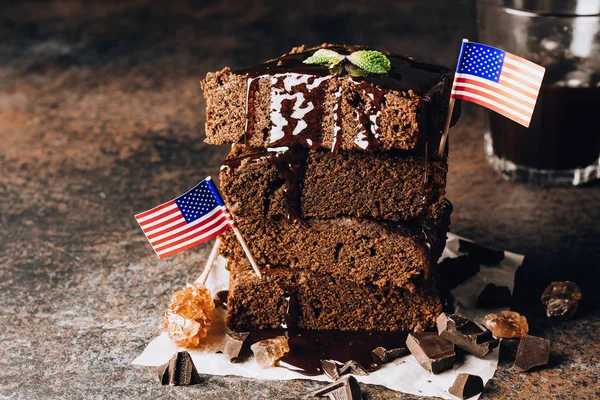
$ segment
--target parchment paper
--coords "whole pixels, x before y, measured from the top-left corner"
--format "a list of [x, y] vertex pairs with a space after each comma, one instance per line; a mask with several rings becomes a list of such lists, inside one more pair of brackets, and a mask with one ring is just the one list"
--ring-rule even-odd
[[[181, 349], [174, 345], [164, 332], [152, 340], [140, 356], [133, 361], [134, 365], [159, 366], [165, 363], [178, 351], [187, 350], [200, 374], [219, 375], [232, 375], [263, 380], [277, 380], [306, 379], [331, 382], [325, 375], [309, 377], [285, 368], [261, 369], [252, 357], [244, 363], [232, 363], [223, 355], [215, 352], [218, 344], [226, 331], [225, 321], [226, 311], [217, 307], [213, 315], [213, 322], [203, 346], [198, 349]], [[365, 376], [355, 376], [359, 382], [382, 385], [396, 391], [424, 396], [436, 396], [446, 399], [456, 399], [446, 391], [452, 384], [459, 373], [469, 373], [479, 375], [485, 383], [492, 378], [497, 367], [499, 347], [482, 359], [468, 354], [462, 363], [452, 369], [436, 375], [430, 373], [420, 366], [411, 354], [382, 366], [382, 368]], [[456, 312], [481, 323], [484, 316], [494, 310], [478, 310], [475, 306], [478, 295], [488, 283], [509, 287], [513, 291], [515, 272], [523, 262], [523, 256], [506, 251], [505, 258], [500, 265], [491, 267], [481, 266], [481, 272], [464, 282], [452, 291], [456, 301]], [[225, 268], [226, 259], [218, 258], [210, 273], [206, 285], [213, 293], [228, 289], [229, 273]], [[447, 243], [442, 258], [458, 256], [458, 235], [449, 234]]]

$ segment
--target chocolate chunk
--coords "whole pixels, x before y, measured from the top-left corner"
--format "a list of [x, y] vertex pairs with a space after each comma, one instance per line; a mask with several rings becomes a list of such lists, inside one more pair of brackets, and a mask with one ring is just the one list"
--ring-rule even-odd
[[388, 350], [383, 347], [378, 347], [371, 352], [375, 358], [383, 363], [387, 363], [392, 361], [409, 353], [408, 349], [405, 347], [396, 348]]
[[440, 373], [452, 367], [454, 363], [456, 356], [454, 349], [454, 344], [439, 336], [434, 332], [425, 332], [421, 333], [413, 333], [409, 334], [406, 343], [408, 348], [417, 361], [422, 367], [435, 374]]
[[491, 331], [487, 329], [483, 329], [473, 322], [459, 315], [443, 313], [437, 317], [437, 327], [439, 335], [443, 338], [455, 344], [468, 352], [481, 358], [488, 354], [493, 349], [499, 345], [498, 339], [494, 338]]
[[476, 260], [480, 264], [488, 266], [498, 265], [504, 258], [504, 251], [500, 250], [497, 250], [482, 246], [470, 241], [459, 239], [459, 252], [467, 254], [469, 258]]
[[327, 397], [332, 400], [361, 400], [362, 396], [358, 381], [351, 375], [330, 384], [310, 394], [314, 397]]
[[497, 286], [493, 283], [489, 283], [479, 295], [477, 303], [477, 307], [484, 308], [493, 308], [510, 307], [512, 303], [512, 296], [510, 290], [507, 286]]
[[337, 380], [339, 378], [340, 374], [339, 375], [339, 370], [342, 365], [342, 364], [337, 362], [333, 360], [322, 360], [321, 363], [322, 369], [326, 376], [333, 380]]
[[368, 375], [368, 371], [363, 368], [360, 364], [353, 360], [350, 360], [345, 363], [339, 370], [339, 376], [342, 376], [348, 374], [352, 374], [364, 376]]
[[482, 377], [465, 373], [460, 373], [455, 380], [452, 386], [448, 390], [449, 393], [461, 399], [467, 399], [481, 393], [484, 388]]
[[546, 365], [549, 361], [550, 345], [548, 340], [534, 336], [526, 335], [521, 338], [517, 352], [514, 364], [515, 367], [522, 371], [527, 371], [532, 368], [538, 366]]
[[563, 318], [567, 319], [573, 316], [577, 310], [579, 301], [582, 297], [582, 293], [575, 283], [568, 281], [562, 282], [552, 282], [544, 291], [541, 297], [541, 301], [546, 305], [546, 313], [548, 317], [559, 318]]
[[169, 362], [158, 368], [158, 376], [162, 385], [181, 386], [192, 385], [200, 383], [200, 378], [198, 373], [188, 352], [182, 351], [174, 355]]
[[464, 281], [472, 277], [480, 271], [480, 264], [476, 261], [466, 256], [460, 256], [455, 258], [447, 258], [438, 265], [438, 269], [441, 276], [441, 281], [445, 289], [451, 289], [457, 286]]
[[247, 332], [231, 332], [226, 334], [224, 339], [220, 346], [219, 350], [231, 360], [236, 359], [236, 360], [240, 357], [245, 341], [250, 334]]

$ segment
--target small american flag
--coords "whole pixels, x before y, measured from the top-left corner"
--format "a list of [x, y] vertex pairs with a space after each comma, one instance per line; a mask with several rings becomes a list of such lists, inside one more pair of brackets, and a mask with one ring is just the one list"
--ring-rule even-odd
[[161, 259], [198, 245], [218, 236], [235, 225], [216, 188], [210, 176], [186, 193], [174, 199], [135, 216], [136, 219], [157, 255]]
[[545, 68], [522, 58], [493, 47], [464, 40], [462, 45], [451, 94], [451, 98], [469, 101], [486, 107], [528, 128], [545, 72]]

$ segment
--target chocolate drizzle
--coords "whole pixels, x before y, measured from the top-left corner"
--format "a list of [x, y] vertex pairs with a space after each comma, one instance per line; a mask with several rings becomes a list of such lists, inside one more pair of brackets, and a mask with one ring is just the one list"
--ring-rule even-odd
[[321, 134], [315, 127], [321, 126], [324, 107], [322, 103], [325, 96], [324, 84], [331, 78], [296, 74], [277, 74], [270, 77], [271, 89], [271, 123], [270, 142], [273, 147], [284, 146], [293, 146], [299, 144], [309, 148], [321, 148]]
[[254, 131], [255, 115], [255, 95], [258, 88], [259, 79], [254, 78], [250, 78], [247, 82], [246, 101], [246, 121], [244, 139], [244, 143], [247, 143], [250, 135]]
[[342, 143], [343, 131], [341, 122], [342, 120], [342, 103], [341, 99], [342, 95], [342, 89], [341, 85], [334, 94], [336, 101], [333, 108], [333, 139], [331, 147], [331, 153], [337, 154]]
[[292, 332], [297, 330], [299, 313], [299, 308], [298, 304], [297, 295], [295, 292], [291, 292], [285, 291], [283, 297], [286, 303], [286, 310], [283, 321], [281, 327], [288, 330], [288, 331]]
[[379, 139], [380, 127], [377, 122], [381, 108], [382, 100], [385, 93], [383, 90], [364, 81], [353, 81], [361, 93], [363, 97], [351, 99], [350, 104], [354, 107], [353, 112], [354, 119], [357, 121], [357, 135], [354, 140], [354, 144], [358, 147], [368, 152], [373, 152], [379, 150], [381, 144]]

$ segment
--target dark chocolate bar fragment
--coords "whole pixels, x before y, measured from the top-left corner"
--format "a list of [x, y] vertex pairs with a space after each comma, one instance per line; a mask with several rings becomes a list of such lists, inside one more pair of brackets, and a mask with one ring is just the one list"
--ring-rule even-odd
[[448, 390], [449, 393], [461, 399], [467, 399], [472, 397], [483, 392], [484, 387], [482, 377], [465, 373], [460, 373], [455, 380], [452, 386]]
[[479, 295], [477, 303], [477, 307], [484, 308], [507, 308], [511, 306], [512, 302], [512, 297], [510, 289], [506, 286], [498, 286], [490, 282]]
[[440, 373], [452, 367], [456, 358], [456, 354], [454, 348], [454, 344], [441, 337], [436, 332], [424, 332], [420, 333], [410, 333], [406, 342], [408, 348], [419, 364], [424, 368], [434, 374]]
[[162, 385], [181, 386], [193, 385], [200, 383], [200, 378], [198, 373], [188, 352], [182, 351], [173, 355], [169, 362], [158, 368], [158, 376]]
[[546, 365], [549, 361], [550, 345], [548, 340], [538, 337], [528, 335], [524, 335], [520, 340], [514, 364], [515, 367], [522, 371], [527, 371], [535, 367]]
[[362, 400], [362, 395], [358, 381], [351, 375], [330, 384], [312, 393], [311, 396], [316, 397], [327, 397], [332, 400]]
[[437, 319], [437, 324], [438, 334], [443, 338], [455, 344], [468, 352], [481, 358], [488, 354], [490, 351], [498, 346], [499, 340], [493, 337], [491, 331], [487, 329], [483, 329], [473, 322], [463, 317], [456, 314], [441, 313]]

